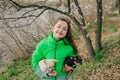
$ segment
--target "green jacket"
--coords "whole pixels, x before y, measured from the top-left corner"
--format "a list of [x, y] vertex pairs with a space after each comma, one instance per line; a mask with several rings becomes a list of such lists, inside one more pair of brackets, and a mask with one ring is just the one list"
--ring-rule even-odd
[[[47, 73], [42, 73], [38, 64], [39, 61], [43, 59], [57, 59], [55, 70], [57, 71], [57, 77], [56, 75], [57, 80], [67, 80], [65, 79], [67, 74], [66, 72], [62, 72], [63, 65], [64, 59], [65, 61], [66, 56], [74, 56], [75, 54], [73, 51], [73, 49], [71, 45], [69, 43], [65, 38], [58, 41], [56, 41], [53, 37], [53, 33], [51, 32], [48, 37], [44, 38], [43, 40], [39, 42], [37, 46], [35, 51], [34, 52], [32, 56], [32, 66], [33, 70], [37, 73], [39, 77], [44, 77], [45, 80], [55, 80], [55, 77], [49, 77], [45, 74]], [[68, 45], [63, 44], [65, 43]]]

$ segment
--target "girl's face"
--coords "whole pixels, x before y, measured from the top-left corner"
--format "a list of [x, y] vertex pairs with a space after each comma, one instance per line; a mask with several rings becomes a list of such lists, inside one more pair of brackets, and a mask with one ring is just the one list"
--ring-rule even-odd
[[68, 25], [65, 21], [59, 20], [54, 26], [52, 29], [53, 35], [53, 37], [57, 40], [58, 40], [65, 37], [67, 33], [68, 29]]

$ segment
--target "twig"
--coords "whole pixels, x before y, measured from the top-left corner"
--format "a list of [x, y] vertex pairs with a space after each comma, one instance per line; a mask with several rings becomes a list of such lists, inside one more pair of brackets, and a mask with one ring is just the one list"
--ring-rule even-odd
[[81, 7], [79, 5], [78, 0], [74, 0], [75, 5], [78, 7], [78, 12], [81, 17], [79, 18], [82, 20], [83, 26], [85, 26], [85, 22], [83, 13], [82, 12]]
[[68, 10], [69, 15], [71, 11], [70, 3], [71, 5], [70, 0], [67, 0]]

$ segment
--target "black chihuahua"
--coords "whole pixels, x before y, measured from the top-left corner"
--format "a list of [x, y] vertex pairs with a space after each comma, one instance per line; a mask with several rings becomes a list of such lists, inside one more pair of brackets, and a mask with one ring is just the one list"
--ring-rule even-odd
[[66, 57], [64, 62], [63, 65], [63, 71], [67, 71], [68, 73], [68, 77], [73, 71], [75, 67], [76, 69], [76, 66], [81, 64], [82, 66], [82, 60], [81, 56], [77, 55], [76, 56]]

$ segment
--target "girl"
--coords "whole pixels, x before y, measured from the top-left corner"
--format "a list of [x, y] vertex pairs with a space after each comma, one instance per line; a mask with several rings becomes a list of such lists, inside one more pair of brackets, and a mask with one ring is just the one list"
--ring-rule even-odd
[[[68, 79], [67, 79], [66, 75], [67, 77], [67, 72], [63, 72], [62, 70], [63, 66], [63, 63], [66, 57], [69, 56], [75, 56], [77, 52], [76, 46], [75, 45], [73, 41], [72, 34], [71, 35], [70, 21], [68, 19], [64, 18], [61, 18], [57, 19], [54, 25], [51, 30], [50, 34], [39, 43], [38, 44], [35, 51], [34, 52], [32, 56], [32, 67], [35, 72], [39, 77], [43, 77], [45, 79], [43, 80], [72, 80], [72, 77], [71, 77]], [[57, 61], [54, 66], [55, 70], [52, 72], [47, 74], [42, 72], [41, 73], [40, 66], [38, 64], [40, 60], [42, 60], [43, 59], [56, 59]], [[67, 71], [69, 71], [68, 69]]]

